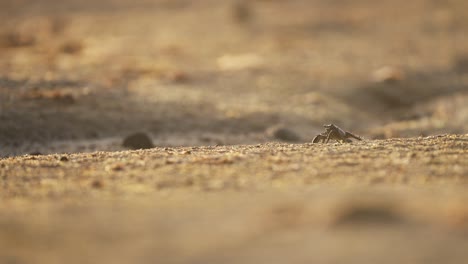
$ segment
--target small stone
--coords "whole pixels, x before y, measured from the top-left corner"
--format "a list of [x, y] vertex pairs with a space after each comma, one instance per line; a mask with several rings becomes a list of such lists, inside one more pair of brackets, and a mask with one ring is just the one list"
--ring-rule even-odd
[[154, 146], [151, 140], [147, 134], [140, 132], [129, 135], [125, 138], [123, 142], [123, 146], [130, 149], [146, 149], [153, 148]]
[[98, 189], [102, 189], [104, 187], [104, 183], [100, 180], [95, 180], [91, 183], [91, 187]]
[[395, 67], [389, 66], [385, 66], [381, 68], [380, 68], [373, 72], [372, 76], [372, 80], [375, 82], [380, 83], [394, 83], [402, 81], [406, 78], [403, 71]]
[[76, 102], [76, 101], [75, 97], [71, 94], [66, 92], [59, 91], [55, 91], [50, 94], [50, 99], [55, 100], [53, 101], [59, 102], [65, 104], [72, 104]]
[[251, 21], [253, 16], [252, 7], [249, 3], [248, 1], [241, 0], [236, 2], [235, 2], [233, 6], [232, 7], [232, 16], [235, 22], [242, 24], [243, 24], [247, 23]]
[[169, 80], [175, 83], [183, 83], [188, 82], [190, 78], [188, 74], [182, 71], [177, 71], [170, 73], [168, 77]]
[[368, 225], [376, 225], [395, 224], [404, 222], [403, 217], [392, 207], [386, 204], [378, 204], [380, 203], [372, 204], [362, 204], [358, 203], [356, 204], [352, 204], [342, 210], [336, 217], [333, 224], [335, 226], [341, 226]]
[[112, 166], [111, 169], [111, 170], [116, 171], [120, 171], [124, 170], [124, 165], [120, 164], [116, 164]]
[[60, 159], [60, 161], [65, 162], [69, 161], [68, 157], [64, 156], [63, 155]]
[[468, 55], [461, 55], [455, 60], [454, 65], [454, 70], [461, 74], [468, 73]]
[[269, 128], [266, 132], [267, 135], [272, 138], [283, 141], [290, 142], [297, 142], [301, 140], [301, 137], [294, 131], [288, 128], [286, 128], [281, 126], [277, 126], [275, 127]]
[[83, 49], [83, 45], [81, 42], [77, 41], [68, 41], [62, 45], [61, 50], [63, 53], [70, 54], [79, 54]]

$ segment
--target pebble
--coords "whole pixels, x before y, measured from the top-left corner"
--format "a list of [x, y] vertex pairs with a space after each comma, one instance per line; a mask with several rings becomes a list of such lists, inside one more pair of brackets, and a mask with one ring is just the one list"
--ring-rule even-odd
[[405, 78], [404, 72], [400, 69], [395, 67], [389, 66], [385, 66], [380, 68], [373, 72], [372, 76], [372, 80], [375, 82], [380, 83], [394, 83], [399, 82], [404, 80]]
[[301, 137], [294, 131], [288, 128], [283, 127], [279, 126], [281, 127], [275, 127], [269, 128], [266, 132], [267, 135], [272, 138], [283, 141], [290, 142], [297, 142], [301, 140]]
[[122, 145], [127, 148], [132, 149], [146, 149], [153, 148], [154, 146], [149, 136], [145, 133], [141, 132], [137, 132], [126, 137], [123, 142]]

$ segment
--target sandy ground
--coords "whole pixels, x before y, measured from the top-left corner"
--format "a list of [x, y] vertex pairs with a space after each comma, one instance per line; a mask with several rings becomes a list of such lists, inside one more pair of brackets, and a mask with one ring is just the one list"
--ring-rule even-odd
[[[0, 2], [0, 246], [0, 263], [287, 263], [466, 263], [468, 219], [467, 195], [468, 67], [468, 4], [462, 0], [370, 1], [276, 0], [234, 1], [144, 0], [58, 1], [4, 0]], [[347, 144], [310, 144], [313, 137], [323, 131], [322, 124], [334, 123], [364, 138], [362, 142]], [[131, 151], [122, 145], [125, 137], [136, 132], [147, 133], [155, 148]]]
[[0, 34], [0, 156], [34, 153], [59, 153], [104, 150], [121, 150], [122, 137], [141, 131], [150, 134], [156, 146], [184, 146], [248, 144], [262, 143], [277, 140], [266, 132], [272, 127], [283, 126], [298, 134], [301, 143], [309, 142], [321, 129], [323, 123], [333, 123], [368, 138], [412, 137], [448, 133], [466, 133], [468, 121], [468, 62], [466, 5], [464, 1], [383, 1], [178, 1], [59, 1], [47, 0], [40, 3], [2, 1], [0, 14], [3, 22]]
[[412, 139], [373, 140], [349, 144], [267, 144], [211, 147], [157, 148], [146, 150], [81, 154], [18, 157], [1, 160], [0, 185], [2, 189], [0, 211], [0, 262], [5, 263], [244, 263], [429, 263], [463, 263], [468, 257], [468, 213], [466, 188], [468, 183], [468, 135], [460, 136], [440, 136]]

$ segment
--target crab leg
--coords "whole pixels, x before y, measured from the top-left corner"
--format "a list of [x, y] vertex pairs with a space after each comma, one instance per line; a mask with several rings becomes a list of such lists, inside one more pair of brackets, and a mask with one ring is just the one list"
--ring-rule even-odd
[[359, 138], [361, 137], [355, 135], [351, 133], [346, 131], [345, 134], [345, 135], [348, 139], [350, 137], [357, 139], [358, 140], [362, 140], [362, 138]]

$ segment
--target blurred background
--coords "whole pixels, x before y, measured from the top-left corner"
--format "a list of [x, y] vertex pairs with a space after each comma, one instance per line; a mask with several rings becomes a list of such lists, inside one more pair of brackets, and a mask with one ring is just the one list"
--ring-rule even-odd
[[368, 0], [289, 0], [218, 1], [214, 0], [41, 0], [0, 0], [0, 156], [124, 149], [157, 146], [182, 146], [259, 143], [268, 141], [307, 142], [323, 130], [322, 124], [332, 123], [368, 139], [421, 136], [448, 133], [468, 133], [468, 3], [463, 0], [372, 1]]

